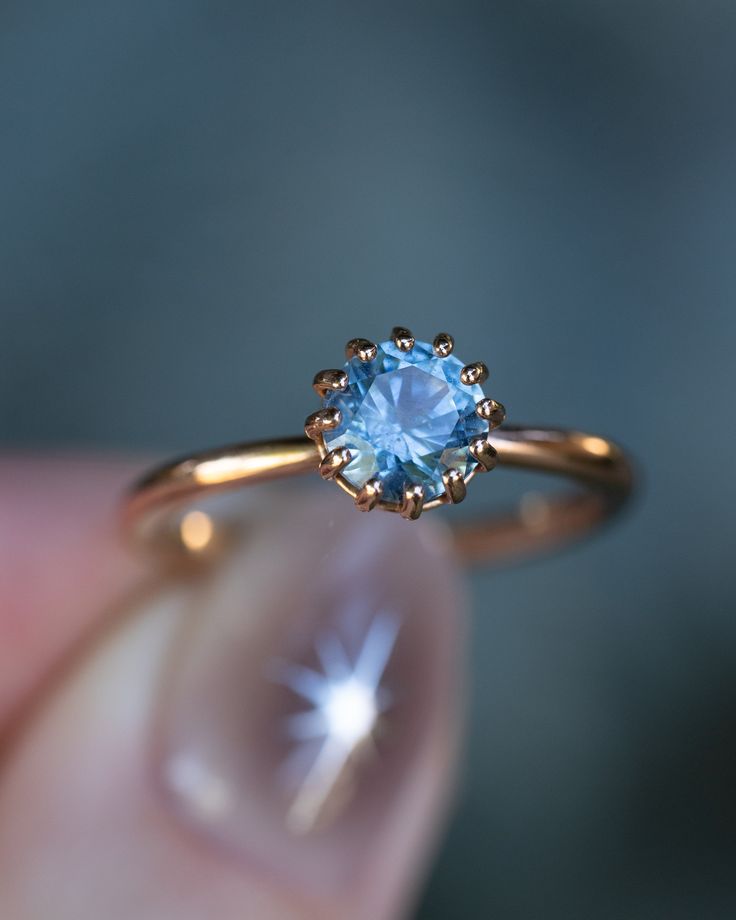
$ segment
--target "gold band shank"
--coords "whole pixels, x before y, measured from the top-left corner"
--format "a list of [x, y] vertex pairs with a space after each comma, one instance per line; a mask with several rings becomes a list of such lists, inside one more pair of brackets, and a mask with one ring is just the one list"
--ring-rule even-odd
[[[556, 474], [580, 483], [587, 489], [548, 498], [536, 497], [509, 514], [463, 519], [454, 530], [457, 550], [466, 561], [475, 563], [547, 549], [580, 537], [618, 510], [631, 492], [631, 468], [623, 452], [614, 443], [600, 437], [572, 431], [505, 426], [490, 435], [500, 465]], [[187, 457], [154, 470], [135, 486], [124, 503], [124, 527], [135, 539], [149, 545], [171, 544], [171, 526], [166, 526], [173, 513], [205, 495], [316, 471], [321, 460], [315, 443], [305, 437], [235, 445]]]

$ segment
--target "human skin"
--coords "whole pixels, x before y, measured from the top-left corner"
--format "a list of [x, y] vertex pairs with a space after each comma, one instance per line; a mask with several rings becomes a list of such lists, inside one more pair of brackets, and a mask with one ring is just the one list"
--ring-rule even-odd
[[[441, 530], [430, 523], [417, 526], [387, 515], [359, 515], [342, 496], [326, 492], [282, 515], [205, 579], [163, 579], [151, 564], [127, 551], [118, 536], [117, 507], [121, 490], [140, 467], [117, 459], [15, 456], [0, 461], [0, 916], [13, 920], [147, 920], [203, 918], [385, 918], [405, 915], [415, 899], [445, 813], [457, 746], [462, 698], [463, 596]], [[326, 826], [292, 840], [263, 766], [258, 735], [238, 736], [239, 706], [248, 706], [242, 722], [267, 728], [281, 694], [264, 681], [262, 691], [245, 694], [241, 667], [226, 675], [226, 652], [244, 638], [244, 656], [284, 658], [323, 629], [327, 596], [352, 603], [358, 571], [363, 599], [379, 583], [404, 619], [392, 665], [397, 704], [387, 712], [382, 754], [353, 775], [352, 797]], [[167, 756], [178, 751], [221, 757], [232, 782], [226, 808], [193, 813], [181, 783], [172, 791]], [[269, 563], [278, 547], [279, 570]], [[197, 629], [181, 629], [187, 617]]]

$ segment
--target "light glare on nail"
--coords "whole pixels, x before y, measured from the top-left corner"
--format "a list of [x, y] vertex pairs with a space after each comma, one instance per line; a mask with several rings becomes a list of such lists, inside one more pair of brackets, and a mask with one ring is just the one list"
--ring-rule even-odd
[[324, 716], [327, 727], [327, 733], [338, 739], [347, 747], [355, 746], [373, 730], [378, 713], [378, 709], [375, 703], [375, 690], [357, 679], [352, 677], [331, 687], [324, 708]]
[[293, 754], [299, 755], [301, 746], [313, 740], [320, 740], [319, 750], [298, 785], [297, 791], [286, 818], [287, 824], [294, 833], [304, 833], [314, 828], [345, 773], [354, 763], [355, 755], [370, 743], [379, 718], [388, 706], [389, 698], [381, 684], [396, 641], [399, 625], [398, 617], [380, 612], [371, 622], [355, 661], [351, 661], [337, 635], [328, 633], [316, 641], [322, 672], [301, 666], [286, 665], [279, 680], [311, 704], [311, 708], [291, 716], [288, 723], [290, 733], [297, 746]]

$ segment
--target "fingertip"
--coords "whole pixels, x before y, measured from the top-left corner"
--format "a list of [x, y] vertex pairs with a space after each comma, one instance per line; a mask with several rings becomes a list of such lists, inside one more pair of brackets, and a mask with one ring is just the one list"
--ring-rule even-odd
[[[373, 920], [401, 916], [416, 894], [445, 812], [456, 754], [462, 702], [463, 604], [445, 544], [428, 521], [410, 530], [398, 517], [358, 515], [337, 496], [278, 516], [207, 579], [164, 589], [132, 607], [100, 644], [92, 647], [40, 709], [9, 757], [0, 794], [0, 874], [9, 881], [0, 898], [0, 913], [80, 919], [155, 916], [158, 920], [241, 916]], [[265, 664], [274, 659], [313, 669], [330, 650], [319, 644], [326, 635], [337, 636], [353, 667], [369, 641], [389, 652], [375, 698], [383, 715], [373, 758], [355, 760], [344, 783], [330, 783], [314, 821], [295, 829], [289, 818], [304, 782], [281, 785], [283, 756], [292, 753], [286, 728], [305, 705], [290, 688], [273, 681]], [[390, 622], [401, 629], [378, 635], [370, 624]], [[353, 737], [355, 710], [346, 734]]]

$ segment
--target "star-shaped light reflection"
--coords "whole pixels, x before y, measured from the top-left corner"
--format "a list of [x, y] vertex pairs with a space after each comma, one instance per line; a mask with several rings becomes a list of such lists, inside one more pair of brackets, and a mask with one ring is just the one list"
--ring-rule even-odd
[[355, 759], [355, 755], [369, 745], [379, 719], [392, 702], [390, 696], [381, 683], [396, 641], [399, 625], [398, 617], [382, 612], [372, 619], [353, 663], [337, 633], [331, 630], [320, 636], [314, 645], [322, 671], [289, 663], [282, 664], [277, 680], [311, 704], [311, 708], [288, 717], [287, 730], [295, 745], [287, 764], [298, 773], [297, 790], [287, 814], [287, 824], [294, 832], [303, 833], [314, 828], [345, 770]]

